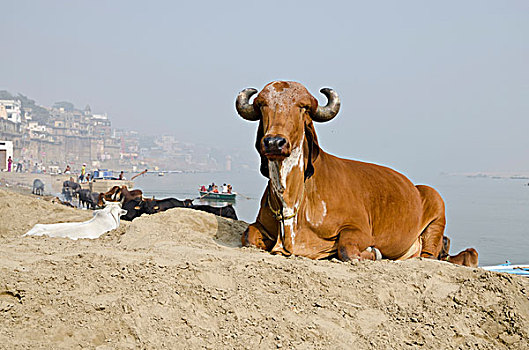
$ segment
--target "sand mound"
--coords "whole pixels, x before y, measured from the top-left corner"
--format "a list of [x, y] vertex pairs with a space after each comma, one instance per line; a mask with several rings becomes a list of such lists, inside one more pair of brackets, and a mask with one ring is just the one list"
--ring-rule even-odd
[[529, 349], [529, 279], [423, 260], [346, 263], [273, 256], [256, 250], [239, 247], [240, 236], [247, 224], [188, 209], [174, 209], [163, 213], [139, 218], [95, 240], [72, 241], [67, 239], [39, 237], [21, 237], [33, 224], [85, 220], [91, 216], [91, 212], [67, 208], [41, 200], [0, 190], [0, 342], [3, 348], [94, 348], [103, 349], [126, 348], [333, 348], [414, 349], [418, 347], [446, 349]]

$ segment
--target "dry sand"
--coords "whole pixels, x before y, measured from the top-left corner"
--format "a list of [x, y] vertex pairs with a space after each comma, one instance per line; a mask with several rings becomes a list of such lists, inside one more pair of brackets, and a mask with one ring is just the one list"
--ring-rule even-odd
[[26, 195], [0, 190], [0, 348], [13, 349], [61, 348], [65, 349], [88, 348], [106, 349], [217, 348], [383, 349], [529, 349], [529, 279], [456, 266], [443, 262], [416, 259], [403, 262], [388, 261], [347, 263], [280, 257], [252, 249], [240, 248], [240, 236], [247, 224], [188, 209], [176, 209], [122, 223], [120, 227], [96, 240], [73, 241], [68, 239], [20, 236], [35, 224], [87, 220], [92, 212], [69, 208]]

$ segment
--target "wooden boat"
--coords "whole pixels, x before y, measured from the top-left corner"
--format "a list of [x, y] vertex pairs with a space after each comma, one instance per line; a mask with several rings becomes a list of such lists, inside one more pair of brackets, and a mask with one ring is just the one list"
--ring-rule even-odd
[[509, 262], [505, 262], [507, 263], [493, 266], [483, 266], [482, 268], [486, 270], [491, 271], [506, 273], [524, 276], [529, 277], [529, 265], [513, 265]]
[[108, 192], [112, 187], [116, 186], [120, 187], [124, 185], [129, 189], [134, 189], [134, 182], [129, 180], [123, 180], [101, 179], [94, 179], [88, 183], [81, 184], [81, 188], [89, 188], [91, 192], [96, 192], [101, 193]]
[[134, 182], [129, 180], [120, 180], [113, 176], [113, 172], [105, 169], [94, 171], [94, 178], [90, 181], [86, 183], [81, 183], [81, 188], [86, 189], [90, 189], [91, 192], [95, 192], [100, 193], [108, 192], [112, 187], [116, 186], [120, 187], [124, 185], [129, 189], [134, 188]]
[[199, 191], [201, 200], [202, 199], [221, 200], [231, 201], [235, 200], [237, 194], [233, 193], [219, 193], [203, 191]]

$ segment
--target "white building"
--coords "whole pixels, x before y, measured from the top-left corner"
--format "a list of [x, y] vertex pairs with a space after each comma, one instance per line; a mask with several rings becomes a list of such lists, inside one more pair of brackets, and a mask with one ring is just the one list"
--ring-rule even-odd
[[1, 111], [0, 113], [0, 117], [11, 121], [15, 123], [21, 123], [21, 118], [22, 114], [21, 109], [21, 100], [0, 100], [0, 107]]
[[1, 141], [0, 139], [0, 171], [7, 171], [8, 163], [7, 161], [10, 156], [13, 160], [13, 142], [11, 141]]

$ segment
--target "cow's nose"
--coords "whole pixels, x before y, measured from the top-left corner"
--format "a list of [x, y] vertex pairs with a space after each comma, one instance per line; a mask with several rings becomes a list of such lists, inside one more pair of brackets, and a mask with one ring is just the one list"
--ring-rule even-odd
[[284, 137], [278, 136], [268, 136], [263, 139], [264, 148], [266, 152], [279, 152], [287, 145], [287, 141]]

